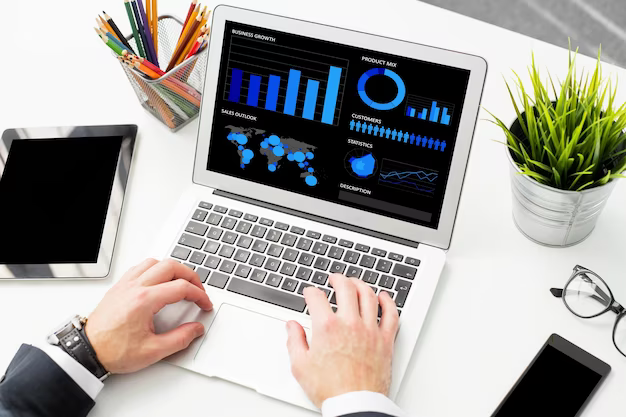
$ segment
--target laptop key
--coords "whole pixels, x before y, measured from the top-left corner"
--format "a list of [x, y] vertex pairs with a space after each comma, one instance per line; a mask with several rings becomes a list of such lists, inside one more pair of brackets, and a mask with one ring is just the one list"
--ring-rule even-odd
[[184, 231], [202, 236], [207, 232], [208, 226], [204, 224], [192, 221], [190, 221]]
[[274, 223], [274, 221], [266, 218], [261, 218], [259, 222], [261, 225], [271, 227]]
[[363, 255], [359, 264], [361, 266], [367, 268], [373, 268], [375, 264], [376, 260], [376, 258], [372, 256], [367, 255]]
[[236, 275], [243, 278], [247, 278], [249, 275], [252, 269], [251, 267], [241, 264], [239, 264], [236, 269], [235, 274]]
[[215, 206], [213, 209], [214, 211], [218, 213], [224, 214], [229, 210], [225, 207], [221, 206]]
[[395, 299], [397, 307], [401, 308], [404, 307], [405, 302], [412, 284], [408, 281], [403, 281], [405, 280], [398, 279], [395, 289], [397, 292], [396, 299]]
[[247, 234], [250, 230], [252, 226], [252, 224], [244, 221], [239, 221], [235, 229], [235, 231], [239, 232], [240, 233]]
[[247, 236], [240, 236], [237, 243], [237, 246], [242, 247], [246, 249], [250, 248], [250, 247], [252, 244], [253, 239]]
[[305, 288], [313, 286], [314, 285], [306, 283], [302, 282], [304, 283], [300, 283], [298, 290], [298, 294], [303, 295], [303, 292]]
[[355, 249], [358, 251], [365, 252], [365, 253], [369, 252], [370, 248], [369, 246], [361, 244], [356, 244]]
[[321, 237], [321, 233], [320, 233], [313, 231], [308, 231], [306, 234], [307, 237], [314, 239], [319, 239]]
[[310, 249], [312, 245], [313, 241], [310, 239], [305, 238], [301, 237], [298, 241], [297, 245], [296, 246], [297, 249], [304, 250], [306, 251]]
[[384, 257], [386, 256], [387, 252], [381, 249], [374, 248], [372, 251], [372, 254], [377, 256]]
[[250, 260], [250, 264], [254, 266], [261, 267], [265, 261], [266, 257], [262, 255], [258, 254], [253, 254], [251, 259]]
[[280, 230], [287, 231], [289, 229], [289, 225], [284, 223], [278, 222], [276, 222], [275, 227]]
[[347, 251], [345, 255], [343, 260], [349, 263], [355, 264], [358, 262], [360, 255], [358, 252], [351, 251]]
[[220, 239], [224, 231], [222, 229], [215, 227], [211, 227], [207, 235], [207, 237], [211, 239], [218, 240]]
[[267, 232], [267, 228], [259, 225], [256, 225], [252, 228], [251, 235], [258, 238], [262, 238], [264, 237], [266, 232]]
[[230, 230], [234, 229], [237, 222], [238, 221], [234, 218], [230, 217], [226, 217], [222, 223], [221, 227]]
[[284, 281], [282, 286], [280, 287], [283, 289], [288, 291], [293, 292], [296, 290], [298, 283], [299, 282], [295, 280], [290, 278], [286, 278]]
[[268, 250], [267, 254], [271, 256], [277, 257], [277, 258], [281, 256], [282, 253], [284, 248], [282, 246], [274, 244], [271, 244]]
[[220, 246], [220, 244], [216, 242], [212, 241], [208, 241], [205, 246], [204, 251], [212, 254], [218, 253], [217, 252]]
[[281, 273], [288, 276], [293, 276], [295, 273], [297, 266], [294, 264], [284, 262], [282, 268], [281, 266], [280, 273]]
[[398, 263], [396, 263], [393, 269], [392, 274], [398, 276], [412, 280], [413, 278], [414, 280], [417, 270], [416, 268]]
[[347, 265], [343, 263], [336, 261], [331, 265], [330, 272], [335, 273], [343, 274], [345, 270]]
[[409, 257], [407, 257], [405, 261], [406, 264], [411, 265], [416, 267], [420, 265], [421, 261], [418, 259], [413, 258]]
[[382, 272], [387, 273], [391, 270], [392, 262], [383, 259], [379, 259], [377, 264], [376, 266], [376, 270]]
[[323, 241], [327, 243], [334, 244], [337, 242], [337, 238], [333, 236], [328, 235], [324, 235], [322, 239]]
[[258, 220], [258, 216], [250, 214], [245, 214], [244, 216], [244, 220], [252, 222], [256, 222]]
[[244, 263], [248, 260], [251, 254], [251, 253], [247, 251], [242, 249], [238, 249], [234, 257], [234, 260]]
[[265, 269], [275, 272], [279, 269], [281, 262], [280, 260], [273, 258], [268, 258], [265, 264]]
[[205, 240], [206, 239], [195, 236], [193, 236], [189, 234], [183, 234], [180, 239], [179, 238], [178, 244], [196, 249], [200, 249], [204, 246], [205, 242]]
[[217, 269], [221, 261], [221, 259], [215, 256], [209, 256], [204, 265], [209, 268], [213, 269]]
[[206, 269], [198, 266], [196, 271], [202, 283], [205, 283], [210, 273], [210, 271]]
[[207, 223], [215, 226], [219, 225], [219, 224], [223, 217], [222, 215], [215, 213], [211, 213], [208, 218], [206, 222]]
[[330, 250], [328, 254], [328, 256], [334, 259], [341, 259], [344, 252], [344, 249], [336, 246], [333, 246]]
[[292, 226], [290, 230], [291, 232], [299, 235], [303, 235], [305, 231], [305, 229], [299, 227], [293, 226]]
[[404, 259], [403, 255], [395, 253], [389, 253], [388, 258], [392, 260], [394, 260], [400, 262]]
[[228, 213], [229, 215], [237, 218], [241, 218], [243, 214], [242, 212], [234, 209], [231, 209]]
[[227, 232], [223, 235], [222, 240], [222, 242], [230, 244], [235, 244], [236, 241], [239, 235], [237, 233], [233, 232]]
[[236, 264], [236, 263], [232, 261], [224, 260], [221, 265], [219, 269], [219, 270], [228, 274], [232, 273], [235, 268]]
[[336, 292], [333, 292], [332, 297], [330, 299], [330, 303], [334, 305], [338, 304], [337, 303], [336, 298]]
[[367, 283], [370, 284], [376, 284], [377, 281], [379, 276], [379, 273], [373, 271], [367, 270], [366, 270], [363, 276], [362, 280]]
[[330, 296], [331, 290], [327, 288], [319, 287], [318, 288], [318, 289], [324, 292], [326, 296], [327, 299]]
[[178, 246], [176, 246], [173, 251], [171, 255], [172, 257], [183, 260], [187, 260], [192, 250]]
[[299, 267], [296, 274], [296, 278], [306, 281], [308, 281], [313, 271], [311, 269], [303, 267]]
[[302, 252], [298, 260], [298, 263], [303, 265], [310, 266], [312, 265], [314, 259], [314, 255], [303, 252]]
[[209, 210], [213, 207], [213, 204], [206, 202], [202, 201], [199, 203], [199, 207], [204, 209]]
[[317, 258], [314, 264], [314, 268], [319, 269], [325, 271], [327, 270], [329, 265], [331, 261], [329, 259], [320, 257], [317, 257]]
[[313, 247], [312, 252], [319, 255], [325, 255], [329, 247], [329, 245], [325, 243], [320, 242], [316, 242], [314, 246]]
[[278, 287], [280, 284], [282, 280], [282, 278], [280, 275], [274, 274], [270, 274], [268, 278], [267, 277], [266, 285], [268, 285], [274, 287]]
[[340, 239], [339, 241], [339, 245], [344, 247], [351, 248], [353, 247], [354, 243], [350, 241], [344, 239]]
[[258, 239], [256, 239], [253, 246], [252, 245], [252, 250], [256, 252], [263, 253], [264, 253], [268, 245], [268, 243], [262, 240]]
[[395, 296], [394, 292], [386, 290], [382, 290], [382, 288], [380, 291], [381, 295], [384, 291], [385, 292], [389, 295], [392, 300], [393, 300], [394, 296]]
[[206, 256], [207, 255], [201, 252], [194, 251], [194, 252], [190, 259], [189, 260], [190, 262], [195, 264], [200, 265], [203, 263]]
[[256, 282], [263, 282], [267, 274], [267, 272], [259, 269], [254, 269], [250, 278], [252, 280]]
[[218, 272], [212, 272], [210, 280], [209, 278], [208, 285], [209, 285], [222, 289], [225, 287], [228, 281], [229, 277], [228, 275], [225, 275]]
[[291, 234], [285, 233], [280, 243], [286, 246], [293, 247], [296, 242], [297, 236]]
[[273, 229], [268, 232], [266, 239], [272, 242], [278, 242], [280, 239], [283, 233], [275, 229]]
[[328, 274], [321, 272], [315, 272], [315, 274], [314, 274], [311, 282], [312, 282], [319, 285], [325, 285], [328, 279]]
[[222, 247], [219, 252], [219, 255], [225, 258], [231, 258], [234, 252], [235, 252], [235, 248], [232, 246], [226, 245], [222, 245]]
[[200, 209], [196, 209], [193, 214], [191, 218], [200, 222], [204, 222], [208, 214], [208, 212]]
[[252, 283], [248, 281], [233, 277], [231, 280], [227, 290], [235, 293], [283, 307], [298, 312], [304, 312], [306, 305], [305, 299], [299, 296], [265, 286]]
[[360, 278], [363, 269], [355, 266], [349, 266], [345, 275], [350, 278]]
[[391, 276], [387, 275], [383, 275], [380, 281], [379, 285], [384, 288], [390, 289], [393, 288], [393, 285], [395, 281], [395, 278]]
[[284, 253], [282, 258], [288, 261], [295, 262], [300, 252], [294, 249], [286, 249]]

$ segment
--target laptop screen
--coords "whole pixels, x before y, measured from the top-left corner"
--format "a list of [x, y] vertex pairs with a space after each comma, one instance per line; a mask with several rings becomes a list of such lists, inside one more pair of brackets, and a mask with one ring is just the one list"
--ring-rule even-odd
[[438, 225], [462, 110], [471, 71], [228, 21], [226, 25], [208, 161], [208, 170], [436, 229]]

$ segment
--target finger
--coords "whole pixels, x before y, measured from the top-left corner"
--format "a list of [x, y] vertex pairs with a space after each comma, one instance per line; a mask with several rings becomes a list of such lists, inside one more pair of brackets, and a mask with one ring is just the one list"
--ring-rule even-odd
[[194, 322], [185, 323], [170, 331], [156, 336], [154, 337], [155, 361], [157, 361], [169, 356], [186, 348], [190, 345], [192, 341], [204, 334], [204, 327], [202, 323]]
[[391, 298], [387, 292], [383, 291], [379, 295], [379, 300], [382, 310], [382, 314], [380, 322], [380, 329], [393, 341], [395, 337], [398, 327], [398, 323], [399, 319], [398, 313], [395, 302]]
[[194, 271], [174, 260], [168, 259], [158, 263], [141, 275], [140, 279], [143, 285], [150, 286], [168, 282], [169, 281], [177, 279], [182, 279], [188, 281], [203, 291], [205, 290], [198, 276]]
[[129, 279], [136, 279], [159, 262], [156, 259], [148, 258], [128, 270], [128, 271], [124, 276], [124, 278]]
[[167, 305], [175, 303], [184, 300], [196, 303], [198, 306], [206, 311], [211, 311], [213, 306], [206, 292], [185, 280], [179, 279], [150, 287], [151, 295], [151, 299], [153, 302], [153, 313], [155, 314]]
[[366, 283], [357, 279], [350, 279], [356, 287], [358, 298], [360, 315], [366, 324], [377, 325], [378, 309], [378, 299], [376, 295]]
[[319, 322], [332, 314], [333, 314], [328, 300], [324, 292], [315, 287], [308, 287], [304, 289], [303, 294], [313, 323]]
[[336, 294], [337, 307], [338, 313], [341, 316], [354, 318], [359, 316], [359, 309], [356, 286], [348, 279], [344, 276], [339, 274], [331, 274], [330, 278], [330, 282], [334, 289]]
[[286, 326], [288, 335], [287, 346], [292, 368], [292, 373], [299, 374], [300, 371], [309, 348], [305, 332], [301, 325], [295, 321], [289, 321]]

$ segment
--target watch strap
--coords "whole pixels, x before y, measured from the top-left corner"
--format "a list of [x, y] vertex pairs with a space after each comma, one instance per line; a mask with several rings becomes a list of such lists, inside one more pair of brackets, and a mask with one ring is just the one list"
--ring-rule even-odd
[[102, 380], [109, 374], [108, 372], [97, 359], [95, 352], [84, 332], [84, 325], [81, 330], [74, 328], [66, 335], [59, 339], [59, 345], [62, 349], [83, 366], [90, 372], [99, 379]]

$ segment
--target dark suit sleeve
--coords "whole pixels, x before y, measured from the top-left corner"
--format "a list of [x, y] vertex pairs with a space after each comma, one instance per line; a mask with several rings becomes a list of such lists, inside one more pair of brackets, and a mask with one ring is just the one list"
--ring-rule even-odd
[[0, 417], [81, 417], [86, 416], [96, 403], [77, 385], [75, 381], [44, 352], [32, 346], [23, 344], [13, 359], [0, 383]]
[[395, 417], [388, 414], [386, 414], [375, 412], [361, 412], [357, 413], [354, 413], [342, 416], [340, 417]]

